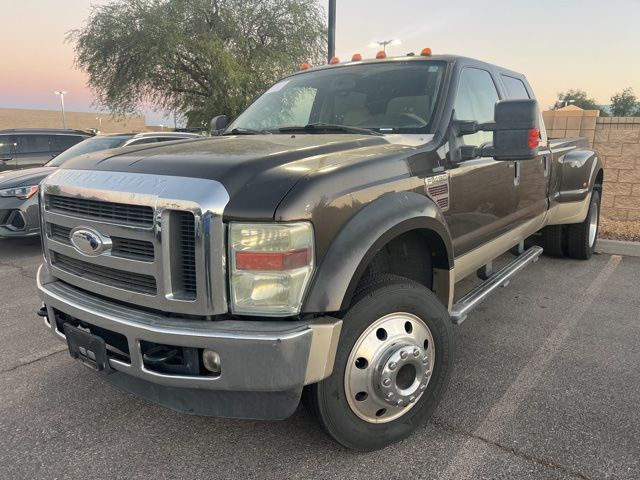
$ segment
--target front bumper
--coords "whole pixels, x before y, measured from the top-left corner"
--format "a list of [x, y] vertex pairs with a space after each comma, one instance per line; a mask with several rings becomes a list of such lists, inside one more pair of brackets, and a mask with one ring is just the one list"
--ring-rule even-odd
[[[134, 308], [100, 298], [68, 285], [51, 276], [43, 265], [38, 272], [38, 290], [47, 312], [46, 324], [57, 338], [67, 341], [56, 320], [62, 314], [80, 321], [83, 326], [94, 326], [126, 337], [129, 353], [128, 361], [109, 357], [110, 371], [99, 372], [109, 381], [133, 393], [176, 410], [193, 414], [240, 418], [265, 419], [281, 419], [291, 415], [296, 408], [304, 385], [317, 382], [331, 374], [342, 322], [329, 316], [307, 321], [255, 321], [233, 320], [209, 321], [171, 317]], [[183, 347], [215, 350], [220, 355], [221, 373], [218, 377], [177, 375], [157, 372], [150, 369], [143, 359], [141, 341]]]
[[36, 236], [40, 234], [40, 227], [37, 196], [33, 196], [31, 199], [25, 200], [14, 198], [0, 198], [0, 237], [10, 238]]

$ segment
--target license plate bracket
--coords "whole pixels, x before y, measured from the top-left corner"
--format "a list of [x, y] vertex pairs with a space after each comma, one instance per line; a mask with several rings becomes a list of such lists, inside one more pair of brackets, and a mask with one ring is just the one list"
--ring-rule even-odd
[[69, 351], [71, 357], [78, 360], [88, 367], [98, 371], [111, 370], [108, 360], [106, 344], [102, 338], [74, 326], [66, 322], [63, 326], [63, 330], [66, 337]]

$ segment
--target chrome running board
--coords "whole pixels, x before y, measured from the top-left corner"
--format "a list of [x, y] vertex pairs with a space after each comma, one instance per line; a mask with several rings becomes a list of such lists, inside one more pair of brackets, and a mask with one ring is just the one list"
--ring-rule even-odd
[[501, 286], [506, 287], [509, 283], [510, 279], [530, 264], [536, 262], [544, 250], [538, 246], [533, 246], [520, 255], [514, 260], [499, 271], [490, 276], [489, 278], [465, 295], [453, 305], [450, 316], [452, 323], [460, 325], [466, 319], [469, 313], [497, 289]]

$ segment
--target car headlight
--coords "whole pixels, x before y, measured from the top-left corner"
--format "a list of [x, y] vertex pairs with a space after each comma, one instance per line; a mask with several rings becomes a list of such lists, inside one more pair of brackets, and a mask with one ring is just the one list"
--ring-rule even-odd
[[14, 197], [24, 200], [29, 199], [35, 195], [39, 190], [39, 185], [32, 185], [34, 186], [29, 186], [10, 188], [11, 189], [0, 190], [0, 197]]
[[312, 225], [306, 222], [283, 224], [252, 224], [230, 223], [229, 233], [231, 309], [234, 314], [243, 314], [269, 316], [287, 316], [299, 313], [305, 291], [314, 268], [314, 239]]

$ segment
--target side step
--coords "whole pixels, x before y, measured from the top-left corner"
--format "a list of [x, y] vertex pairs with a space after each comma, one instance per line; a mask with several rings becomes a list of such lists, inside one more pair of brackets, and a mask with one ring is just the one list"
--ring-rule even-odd
[[461, 324], [467, 317], [470, 311], [476, 307], [498, 288], [501, 286], [506, 287], [510, 279], [530, 264], [536, 262], [544, 250], [538, 246], [533, 246], [520, 255], [514, 260], [499, 271], [495, 273], [479, 285], [464, 296], [453, 305], [450, 315], [452, 323], [457, 324]]

